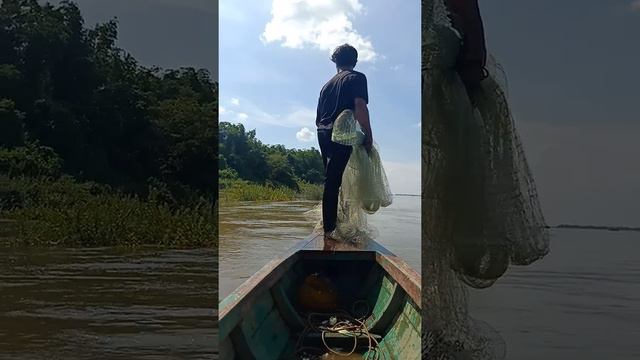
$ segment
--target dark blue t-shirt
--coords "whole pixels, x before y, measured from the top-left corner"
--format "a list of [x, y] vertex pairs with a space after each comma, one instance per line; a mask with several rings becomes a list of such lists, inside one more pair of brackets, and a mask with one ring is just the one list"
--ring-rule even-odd
[[320, 93], [317, 110], [316, 126], [327, 128], [331, 126], [337, 117], [343, 110], [348, 109], [354, 110], [355, 106], [354, 102], [355, 98], [359, 97], [363, 99], [368, 103], [368, 99], [367, 80], [365, 74], [352, 70], [343, 70], [337, 74], [324, 85]]

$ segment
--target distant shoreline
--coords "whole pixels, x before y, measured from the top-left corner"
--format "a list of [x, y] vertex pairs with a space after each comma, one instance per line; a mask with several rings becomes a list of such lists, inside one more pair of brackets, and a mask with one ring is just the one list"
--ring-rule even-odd
[[615, 226], [607, 226], [585, 225], [563, 224], [550, 227], [554, 228], [565, 229], [579, 229], [596, 230], [619, 231], [640, 231], [640, 227]]

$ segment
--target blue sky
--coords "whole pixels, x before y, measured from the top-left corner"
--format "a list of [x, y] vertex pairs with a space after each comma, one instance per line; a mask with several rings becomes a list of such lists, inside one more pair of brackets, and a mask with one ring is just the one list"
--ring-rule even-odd
[[404, 1], [402, 6], [391, 6], [387, 0], [307, 0], [297, 1], [277, 0], [247, 1], [219, 0], [219, 57], [221, 121], [243, 123], [247, 129], [256, 129], [258, 139], [269, 144], [281, 144], [293, 148], [318, 148], [314, 121], [318, 96], [321, 86], [336, 73], [335, 66], [329, 59], [331, 49], [347, 41], [358, 49], [360, 61], [355, 69], [367, 74], [369, 89], [369, 107], [374, 137], [380, 148], [392, 189], [396, 193], [420, 194], [420, 124], [421, 119], [420, 56], [420, 2], [416, 0]]
[[[204, 68], [210, 71], [214, 79], [218, 79], [218, 48], [217, 44], [218, 20], [218, 8], [216, 0], [73, 0], [81, 10], [86, 26], [92, 27], [97, 23], [101, 23], [117, 18], [119, 31], [118, 46], [130, 53], [142, 64], [148, 66], [158, 66], [166, 69], [184, 67]], [[46, 3], [59, 4], [61, 0], [37, 0], [41, 4]]]

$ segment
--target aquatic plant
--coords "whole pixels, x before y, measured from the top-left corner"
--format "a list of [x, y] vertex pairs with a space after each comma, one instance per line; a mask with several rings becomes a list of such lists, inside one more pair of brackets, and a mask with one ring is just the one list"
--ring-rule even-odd
[[155, 201], [147, 201], [136, 196], [128, 195], [112, 190], [107, 186], [88, 183], [79, 183], [69, 177], [58, 180], [23, 178], [13, 179], [0, 177], [0, 217], [3, 221], [3, 228], [10, 225], [12, 229], [11, 234], [4, 234], [0, 240], [6, 245], [55, 246], [82, 247], [156, 245], [174, 247], [217, 247], [217, 212], [214, 204], [202, 198], [198, 201], [191, 204], [174, 207]]
[[305, 182], [298, 182], [298, 190], [284, 186], [280, 186], [271, 184], [260, 184], [242, 180], [228, 180], [220, 179], [220, 201], [224, 202], [251, 201], [289, 201], [302, 199], [309, 200], [320, 200], [322, 196], [322, 186]]

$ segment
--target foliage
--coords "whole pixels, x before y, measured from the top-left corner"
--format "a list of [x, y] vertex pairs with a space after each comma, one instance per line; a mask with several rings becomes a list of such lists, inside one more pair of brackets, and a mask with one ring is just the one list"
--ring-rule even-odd
[[117, 46], [118, 26], [116, 19], [87, 28], [78, 7], [70, 1], [41, 5], [37, 0], [4, 0], [0, 5], [0, 224], [4, 229], [12, 228], [14, 241], [38, 245], [93, 246], [149, 244], [209, 246], [215, 243], [216, 227], [214, 204], [217, 197], [217, 129], [218, 87], [207, 70], [188, 68], [165, 70], [141, 66], [134, 57]]
[[188, 206], [172, 209], [168, 204], [144, 201], [136, 197], [115, 192], [107, 186], [93, 183], [79, 183], [68, 177], [53, 181], [44, 179], [0, 177], [0, 215], [3, 225], [11, 223], [14, 230], [12, 236], [5, 235], [5, 243], [11, 244], [47, 246], [51, 245], [70, 246], [134, 246], [138, 245], [189, 246], [215, 246], [216, 227], [217, 221], [212, 204], [207, 201], [201, 200]]
[[299, 192], [299, 197], [308, 200], [316, 200], [318, 201], [322, 199], [323, 191], [323, 186], [318, 184], [314, 184], [306, 182], [298, 182]]
[[116, 46], [118, 31], [115, 19], [86, 29], [79, 9], [75, 3], [63, 1], [58, 5], [41, 5], [35, 0], [4, 0], [0, 6], [0, 147], [11, 149], [35, 142], [52, 149], [62, 159], [63, 171], [83, 181], [95, 181], [111, 185], [128, 193], [144, 196], [148, 188], [148, 178], [154, 178], [168, 185], [171, 190], [188, 188], [209, 193], [214, 197], [217, 190], [215, 135], [217, 131], [217, 87], [206, 70], [187, 68], [166, 71], [142, 66], [129, 54]]
[[24, 176], [57, 178], [61, 175], [62, 167], [62, 161], [58, 155], [50, 148], [33, 144], [28, 144], [27, 146], [17, 147], [10, 149], [0, 148], [0, 174], [4, 174], [10, 176]]
[[297, 190], [301, 181], [313, 184], [320, 184], [323, 180], [323, 168], [322, 159], [318, 150], [313, 148], [308, 150], [292, 149], [287, 149], [282, 145], [265, 145], [256, 138], [256, 131], [252, 130], [247, 132], [242, 124], [233, 124], [222, 121], [219, 126], [219, 166], [221, 173], [231, 169], [238, 178], [264, 185], [270, 184], [276, 187], [282, 186]]
[[244, 180], [225, 178], [220, 178], [220, 200], [223, 202], [252, 201], [281, 201], [304, 200], [321, 200], [323, 189], [321, 185], [302, 182], [296, 184], [297, 191], [290, 187], [258, 184]]
[[247, 201], [290, 201], [296, 199], [296, 191], [288, 187], [282, 186], [263, 185], [242, 180], [237, 180], [233, 181], [221, 181], [221, 186], [225, 186], [221, 190], [220, 194], [222, 203], [228, 202]]

